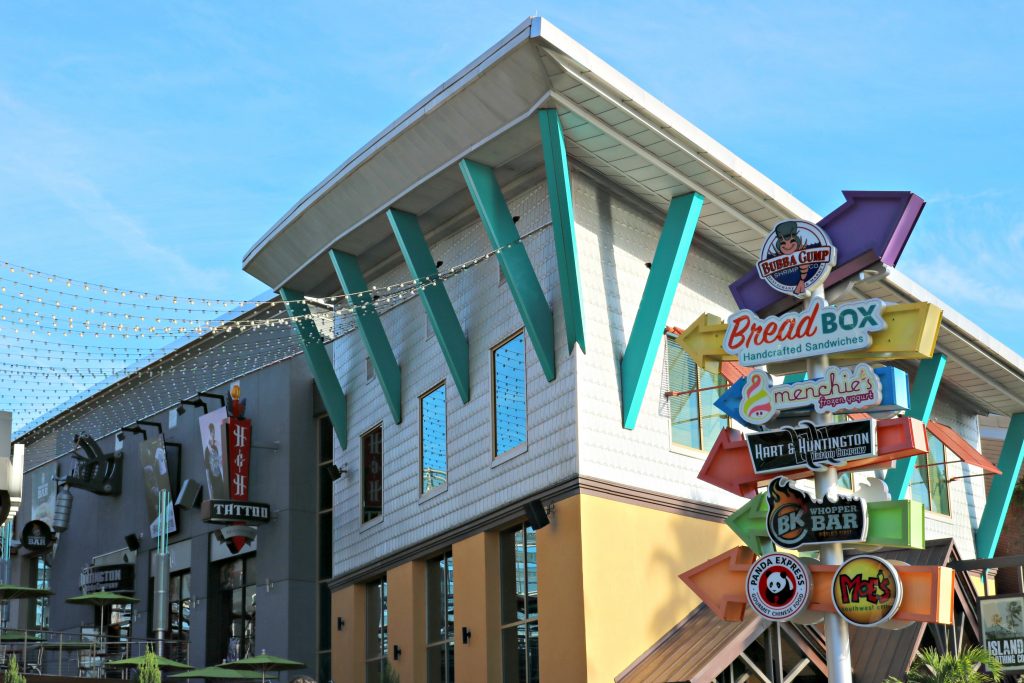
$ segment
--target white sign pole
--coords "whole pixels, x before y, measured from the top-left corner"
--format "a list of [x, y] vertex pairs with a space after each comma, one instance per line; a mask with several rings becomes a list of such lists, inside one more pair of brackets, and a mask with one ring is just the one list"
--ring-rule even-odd
[[[837, 613], [831, 612], [825, 615], [824, 620], [829, 683], [852, 683], [852, 663], [848, 625]], [[820, 500], [830, 493], [837, 483], [838, 477], [837, 470], [831, 466], [814, 474], [815, 496]], [[843, 548], [841, 542], [820, 546], [820, 559], [824, 564], [838, 566], [844, 563]], [[829, 364], [827, 356], [808, 358], [807, 365], [808, 380], [823, 377]], [[815, 425], [827, 425], [834, 421], [831, 413], [821, 414], [813, 410], [809, 418]], [[824, 286], [816, 289], [806, 301], [806, 308], [813, 306], [817, 297], [825, 307]]]

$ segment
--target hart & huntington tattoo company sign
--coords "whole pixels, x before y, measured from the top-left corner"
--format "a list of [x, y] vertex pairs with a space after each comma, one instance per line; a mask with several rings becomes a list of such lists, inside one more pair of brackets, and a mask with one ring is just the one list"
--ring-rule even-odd
[[839, 495], [827, 496], [822, 500], [817, 500], [807, 493], [794, 487], [791, 481], [783, 477], [777, 477], [769, 483], [768, 492], [769, 511], [766, 520], [769, 537], [776, 545], [789, 549], [807, 545], [842, 542], [863, 542], [867, 534], [867, 510], [865, 500], [856, 497]]
[[269, 522], [271, 517], [270, 505], [265, 503], [245, 502], [230, 500], [205, 500], [201, 507], [203, 521], [210, 523], [237, 523], [256, 524]]
[[771, 376], [762, 370], [755, 370], [750, 373], [743, 388], [740, 403], [740, 417], [745, 421], [755, 425], [764, 425], [781, 411], [792, 408], [810, 407], [820, 414], [855, 408], [862, 408], [881, 404], [883, 396], [883, 387], [872, 367], [864, 362], [851, 368], [839, 367], [828, 367], [823, 377], [786, 384], [773, 385]]
[[816, 470], [875, 455], [876, 435], [876, 422], [872, 418], [820, 426], [807, 421], [802, 422], [799, 427], [784, 427], [779, 430], [747, 434], [746, 439], [755, 474], [768, 474], [803, 467]]
[[741, 365], [750, 367], [838, 352], [869, 348], [872, 343], [871, 333], [884, 330], [886, 325], [882, 315], [885, 305], [880, 299], [873, 299], [832, 306], [826, 305], [823, 300], [815, 299], [808, 309], [778, 316], [760, 317], [752, 311], [743, 309], [728, 317], [723, 347], [726, 352], [735, 356]]

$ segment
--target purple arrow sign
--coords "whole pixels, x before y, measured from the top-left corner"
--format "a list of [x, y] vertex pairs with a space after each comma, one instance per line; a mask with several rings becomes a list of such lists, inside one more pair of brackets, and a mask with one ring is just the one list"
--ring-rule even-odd
[[[817, 223], [827, 232], [838, 253], [837, 264], [826, 281], [826, 287], [833, 285], [878, 262], [892, 266], [896, 264], [919, 217], [925, 203], [919, 196], [907, 191], [842, 191], [847, 201]], [[730, 289], [739, 308], [746, 308], [762, 313], [772, 309], [782, 300], [795, 301], [768, 286], [758, 275], [756, 269], [752, 270], [731, 284]]]

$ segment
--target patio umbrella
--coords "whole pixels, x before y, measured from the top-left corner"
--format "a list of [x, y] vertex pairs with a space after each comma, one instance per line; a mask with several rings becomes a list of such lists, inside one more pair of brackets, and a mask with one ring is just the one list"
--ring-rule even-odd
[[263, 675], [261, 680], [265, 681], [267, 672], [277, 672], [287, 670], [301, 669], [306, 667], [305, 663], [269, 655], [264, 650], [258, 655], [249, 657], [220, 665], [223, 668], [236, 670], [239, 669], [249, 669], [258, 671]]
[[71, 597], [66, 599], [66, 603], [88, 605], [100, 607], [100, 621], [99, 628], [101, 635], [101, 641], [105, 643], [105, 635], [103, 626], [106, 606], [114, 604], [139, 603], [138, 599], [131, 596], [124, 595], [107, 591], [100, 591]]
[[[156, 654], [156, 662], [159, 668], [164, 669], [177, 669], [190, 670], [194, 668], [188, 665]], [[146, 655], [139, 656], [106, 662], [106, 666], [110, 666], [139, 667], [143, 662]]]
[[[6, 604], [9, 600], [27, 599], [50, 596], [54, 594], [51, 590], [13, 584], [0, 583], [0, 604]], [[5, 622], [2, 626], [7, 626]]]
[[30, 643], [39, 642], [46, 638], [41, 633], [29, 633], [25, 631], [17, 630], [5, 630], [0, 637], [0, 642], [8, 643], [17, 642], [24, 642], [26, 641]]
[[260, 680], [261, 676], [261, 672], [256, 670], [230, 669], [223, 668], [218, 665], [186, 671], [169, 675], [168, 678], [184, 679], [189, 678], [227, 679], [234, 680]]

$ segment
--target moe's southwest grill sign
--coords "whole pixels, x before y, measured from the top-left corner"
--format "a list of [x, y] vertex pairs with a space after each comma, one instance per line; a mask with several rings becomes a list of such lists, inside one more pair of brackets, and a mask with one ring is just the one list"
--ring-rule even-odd
[[760, 317], [751, 310], [740, 310], [729, 317], [722, 347], [727, 353], [735, 356], [740, 364], [749, 367], [844, 351], [869, 348], [872, 343], [871, 333], [884, 330], [886, 325], [882, 315], [885, 305], [881, 300], [874, 299], [828, 307], [821, 299], [815, 299], [809, 308], [779, 316]]
[[890, 620], [899, 609], [903, 596], [902, 586], [898, 573], [892, 564], [879, 557], [871, 555], [861, 555], [846, 561], [838, 569], [833, 577], [832, 593], [833, 603], [837, 611], [844, 620], [856, 626], [877, 626]]
[[755, 425], [763, 425], [785, 409], [809, 407], [821, 414], [878, 405], [882, 402], [883, 392], [881, 383], [870, 365], [861, 363], [851, 368], [841, 367], [829, 367], [823, 377], [785, 384], [774, 385], [771, 376], [762, 370], [756, 370], [750, 373], [743, 388], [740, 404], [740, 419]]
[[761, 257], [756, 266], [758, 274], [770, 287], [782, 293], [802, 298], [808, 296], [813, 288], [824, 282], [836, 261], [836, 251], [826, 233], [818, 225], [800, 220], [783, 220], [776, 225], [763, 244]]

